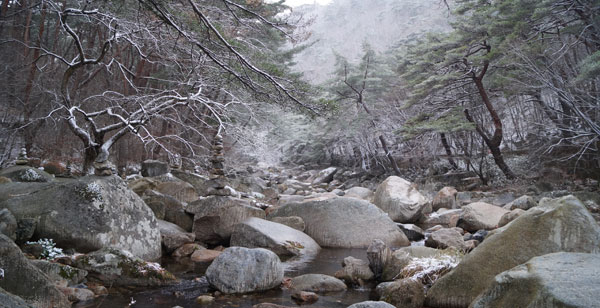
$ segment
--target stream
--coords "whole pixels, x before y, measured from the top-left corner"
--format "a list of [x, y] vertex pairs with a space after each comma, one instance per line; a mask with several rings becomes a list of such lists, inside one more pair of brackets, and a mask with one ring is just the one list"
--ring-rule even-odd
[[[190, 261], [186, 263], [176, 262], [172, 259], [163, 259], [161, 264], [179, 278], [181, 282], [175, 285], [151, 289], [123, 290], [109, 290], [109, 294], [84, 303], [77, 303], [72, 307], [81, 308], [98, 308], [103, 307], [110, 308], [133, 307], [156, 308], [170, 308], [175, 306], [188, 307], [197, 307], [201, 305], [195, 302], [198, 296], [208, 294], [212, 291], [203, 275], [208, 265], [196, 264]], [[350, 256], [361, 259], [367, 260], [366, 249], [341, 249], [323, 248], [315, 258], [295, 259], [283, 262], [286, 277], [293, 277], [313, 273], [332, 275], [342, 268], [341, 263], [344, 258]], [[225, 307], [234, 307], [247, 308], [259, 303], [271, 303], [289, 306], [298, 306], [291, 298], [290, 289], [277, 288], [272, 290], [242, 295], [219, 295], [212, 303], [202, 305], [202, 307], [218, 308]], [[372, 290], [369, 288], [349, 287], [347, 291], [324, 294], [319, 294], [319, 300], [309, 307], [346, 307], [354, 303], [369, 300]], [[134, 300], [135, 304], [130, 305]]]

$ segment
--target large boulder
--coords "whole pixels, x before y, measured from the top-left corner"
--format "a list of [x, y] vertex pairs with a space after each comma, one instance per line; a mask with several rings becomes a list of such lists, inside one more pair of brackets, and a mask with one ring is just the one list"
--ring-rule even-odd
[[85, 279], [87, 275], [87, 271], [66, 265], [58, 263], [39, 259], [41, 260], [31, 260], [30, 262], [48, 276], [51, 281], [55, 283], [59, 283], [65, 282], [65, 285], [76, 285], [80, 283]]
[[420, 281], [415, 279], [407, 278], [405, 279], [397, 280], [384, 286], [381, 291], [382, 293], [381, 300], [391, 304], [396, 307], [411, 308], [422, 308], [425, 300], [425, 294], [424, 287]]
[[305, 230], [305, 224], [302, 218], [297, 216], [291, 216], [287, 217], [268, 217], [269, 220], [274, 222], [277, 223], [282, 224], [295, 229], [302, 232]]
[[[67, 308], [71, 306], [66, 296], [59, 291], [43, 272], [29, 262], [22, 253], [18, 246], [10, 239], [4, 235], [0, 233], [0, 268], [3, 274], [0, 278], [0, 288], [6, 291], [22, 298], [29, 304], [35, 307], [42, 308]], [[1, 301], [0, 306], [5, 303]]]
[[304, 233], [282, 224], [252, 217], [241, 223], [236, 225], [232, 234], [230, 245], [251, 248], [265, 248], [270, 250], [281, 256], [316, 255], [321, 248], [314, 240]]
[[21, 298], [15, 295], [9, 293], [4, 290], [5, 289], [0, 288], [0, 303], [2, 303], [2, 308], [36, 308], [26, 302]]
[[13, 214], [7, 209], [0, 209], [0, 233], [7, 236], [14, 241], [18, 238], [16, 233], [18, 225], [17, 226], [17, 221]]
[[198, 195], [195, 188], [190, 184], [186, 182], [179, 180], [174, 181], [162, 182], [156, 186], [155, 190], [163, 194], [170, 196], [174, 198], [178, 201], [185, 204], [190, 203], [198, 199]]
[[522, 196], [508, 203], [504, 206], [502, 207], [508, 210], [514, 210], [516, 209], [527, 210], [533, 207], [537, 206], [537, 203], [531, 196], [525, 195]]
[[410, 243], [404, 234], [399, 230], [391, 219], [381, 210], [369, 202], [352, 198], [337, 197], [321, 201], [311, 201], [300, 203], [293, 203], [282, 206], [269, 215], [273, 217], [300, 216], [306, 224], [305, 233], [314, 239], [321, 247], [367, 248], [374, 239], [380, 239], [390, 247], [408, 246]]
[[347, 307], [348, 308], [394, 308], [396, 307], [388, 303], [381, 301], [365, 301], [363, 302], [359, 302]]
[[60, 248], [72, 248], [81, 252], [87, 252], [110, 246], [128, 250], [136, 256], [146, 260], [158, 259], [161, 255], [160, 242], [160, 234], [155, 216], [145, 203], [125, 185], [121, 179], [115, 176], [103, 177], [88, 176], [63, 182], [43, 183], [11, 183], [0, 186], [0, 208], [8, 208], [19, 222], [33, 219], [38, 222], [35, 227], [35, 235], [40, 238], [52, 238]]
[[159, 176], [165, 174], [169, 172], [169, 167], [168, 163], [155, 160], [147, 160], [141, 163], [141, 172], [142, 176], [146, 177], [150, 177]]
[[461, 214], [463, 213], [463, 209], [455, 209], [449, 210], [445, 208], [440, 208], [435, 212], [425, 215], [421, 218], [417, 224], [420, 227], [424, 229], [428, 229], [437, 225], [447, 228], [451, 228], [456, 227]]
[[158, 220], [158, 224], [160, 231], [162, 244], [166, 252], [169, 253], [184, 245], [184, 244], [193, 243], [195, 239], [195, 235], [192, 233], [187, 233], [185, 230], [174, 224], [163, 220]]
[[370, 189], [362, 187], [356, 186], [346, 190], [344, 195], [345, 197], [361, 199], [367, 201], [371, 202], [374, 194]]
[[443, 250], [422, 246], [410, 246], [401, 248], [393, 252], [391, 256], [385, 264], [381, 280], [384, 281], [391, 281], [399, 278], [403, 269], [416, 259], [427, 259], [438, 258], [442, 256], [455, 254], [455, 250]]
[[393, 221], [404, 223], [410, 223], [418, 221], [427, 209], [427, 200], [416, 188], [414, 184], [406, 180], [396, 176], [390, 176], [378, 186], [374, 196], [373, 203], [387, 213]]
[[172, 197], [153, 190], [147, 190], [142, 194], [142, 199], [153, 211], [157, 219], [168, 221], [177, 225], [188, 232], [192, 232], [193, 222], [193, 215], [186, 213], [184, 206], [181, 202]]
[[335, 173], [339, 170], [335, 167], [329, 167], [318, 172], [314, 177], [311, 183], [312, 185], [316, 185], [324, 183], [328, 183], [332, 181], [333, 180]]
[[509, 212], [509, 211], [497, 206], [483, 202], [475, 202], [463, 207], [463, 211], [456, 225], [469, 232], [474, 232], [481, 229], [490, 230], [497, 228], [502, 216]]
[[527, 262], [497, 275], [490, 287], [475, 300], [471, 307], [476, 308], [530, 307], [574, 307], [587, 308], [600, 307], [600, 255], [596, 254], [559, 252], [533, 258]]
[[156, 263], [146, 262], [134, 256], [128, 251], [112, 248], [104, 248], [84, 255], [74, 256], [73, 266], [88, 271], [88, 279], [99, 281], [106, 285], [121, 286], [135, 286], [140, 287], [169, 285], [176, 282], [176, 278], [170, 273], [162, 268]]
[[447, 229], [443, 228], [445, 229], [438, 230], [432, 233], [428, 237], [425, 242], [425, 246], [435, 248], [441, 249], [445, 249], [449, 247], [453, 247], [459, 250], [463, 251], [467, 248], [462, 235], [457, 231], [453, 229]]
[[258, 208], [251, 206], [249, 200], [231, 197], [221, 196], [210, 196], [198, 200], [188, 205], [186, 209], [187, 212], [194, 214], [194, 223], [193, 230], [197, 241], [209, 244], [216, 244], [225, 243], [229, 241], [234, 229], [235, 225], [242, 222], [251, 217], [263, 218], [264, 219], [266, 215], [264, 211]]
[[192, 185], [200, 196], [206, 196], [211, 186], [207, 184], [209, 178], [205, 176], [180, 170], [172, 170], [171, 172], [175, 177]]
[[435, 211], [439, 210], [441, 208], [453, 209], [457, 207], [456, 200], [456, 196], [458, 192], [454, 187], [448, 186], [441, 189], [436, 195], [432, 201], [432, 210]]
[[347, 289], [346, 284], [342, 281], [334, 277], [326, 275], [320, 274], [306, 274], [292, 278], [290, 285], [291, 288], [298, 291], [321, 292], [330, 292], [343, 291]]
[[54, 181], [54, 177], [51, 175], [39, 169], [27, 166], [23, 166], [17, 165], [0, 170], [0, 176], [5, 177], [9, 179], [13, 182], [49, 182]]
[[534, 257], [560, 251], [596, 253], [600, 251], [600, 227], [594, 220], [583, 204], [573, 196], [567, 196], [559, 199], [542, 199], [539, 206], [532, 208], [509, 224], [490, 233], [480, 245], [463, 259], [461, 263], [451, 272], [439, 279], [428, 292], [426, 304], [431, 307], [467, 307], [480, 294], [492, 284], [496, 275], [523, 263]]
[[250, 249], [242, 247], [230, 247], [217, 257], [208, 268], [206, 272], [206, 277], [209, 283], [221, 292], [226, 294], [239, 293], [247, 293], [272, 289], [280, 285], [283, 279], [284, 270], [281, 263], [277, 255], [268, 250], [260, 248]]

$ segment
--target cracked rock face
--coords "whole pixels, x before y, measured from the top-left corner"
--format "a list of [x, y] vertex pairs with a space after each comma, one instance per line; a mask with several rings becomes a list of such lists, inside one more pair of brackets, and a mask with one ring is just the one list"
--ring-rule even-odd
[[59, 248], [72, 248], [79, 252], [89, 252], [108, 246], [128, 250], [135, 256], [145, 260], [155, 260], [161, 257], [161, 239], [157, 221], [152, 211], [120, 178], [112, 176], [106, 177], [87, 176], [73, 181], [45, 183], [9, 183], [0, 186], [0, 208], [4, 207], [9, 209], [18, 221], [34, 218], [38, 220], [35, 232], [39, 238], [52, 238]]

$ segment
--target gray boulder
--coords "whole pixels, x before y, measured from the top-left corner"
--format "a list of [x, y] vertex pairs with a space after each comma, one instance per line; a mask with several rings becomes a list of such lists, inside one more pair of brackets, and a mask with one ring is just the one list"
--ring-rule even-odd
[[407, 278], [405, 279], [397, 280], [385, 286], [381, 291], [381, 300], [391, 304], [396, 307], [411, 308], [422, 308], [425, 300], [425, 293], [423, 284], [419, 280]]
[[413, 184], [406, 180], [396, 176], [390, 176], [378, 186], [374, 196], [373, 203], [387, 213], [392, 220], [401, 223], [412, 223], [418, 221], [427, 210], [427, 200], [416, 188]]
[[173, 178], [175, 180], [163, 182], [159, 183], [156, 187], [155, 190], [163, 194], [170, 196], [174, 198], [178, 201], [185, 204], [190, 203], [198, 199], [198, 194], [195, 188], [190, 184], [186, 182]]
[[[31, 305], [38, 308], [67, 308], [71, 306], [66, 296], [58, 290], [43, 272], [29, 262], [22, 253], [18, 246], [10, 239], [4, 235], [0, 234], [0, 267], [4, 275], [0, 276], [0, 288], [21, 298]], [[19, 301], [13, 297], [7, 295], [3, 297], [10, 297], [12, 301]], [[5, 302], [0, 302], [1, 306]]]
[[525, 212], [524, 210], [517, 208], [514, 209], [507, 213], [502, 216], [498, 224], [499, 228], [500, 227], [504, 226], [512, 221]]
[[318, 172], [314, 177], [311, 183], [312, 185], [316, 185], [324, 183], [328, 183], [332, 181], [334, 177], [334, 176], [338, 170], [336, 167], [329, 167]]
[[361, 199], [367, 201], [371, 202], [374, 195], [374, 192], [367, 188], [356, 186], [358, 187], [353, 187], [347, 190], [346, 190], [344, 195], [345, 197]]
[[419, 241], [425, 238], [425, 235], [423, 230], [419, 227], [413, 224], [405, 224], [397, 223], [398, 228], [405, 234], [410, 241]]
[[398, 279], [402, 270], [415, 258], [432, 258], [449, 253], [453, 253], [450, 251], [443, 251], [438, 249], [422, 246], [410, 246], [401, 248], [393, 252], [391, 256], [385, 264], [381, 280], [384, 281], [390, 281]]
[[35, 307], [31, 305], [26, 302], [21, 298], [8, 292], [1, 288], [0, 289], [0, 302], [2, 306], [2, 308], [33, 308]]
[[423, 216], [418, 222], [418, 226], [424, 229], [428, 229], [434, 226], [439, 225], [448, 228], [456, 227], [459, 219], [463, 211], [462, 209], [457, 209], [449, 210], [444, 208], [440, 208], [439, 210], [428, 215]]
[[432, 201], [432, 210], [435, 211], [439, 210], [441, 208], [454, 209], [457, 207], [456, 200], [456, 196], [458, 192], [454, 187], [444, 187], [437, 193]]
[[39, 269], [50, 278], [51, 281], [55, 283], [66, 282], [66, 285], [75, 285], [81, 283], [85, 279], [87, 275], [87, 271], [66, 265], [58, 263], [45, 260], [31, 260], [30, 262]]
[[17, 232], [17, 221], [11, 212], [7, 209], [0, 209], [0, 233], [8, 236], [11, 240], [16, 241], [17, 237], [16, 230]]
[[457, 226], [469, 232], [474, 232], [481, 229], [490, 230], [497, 228], [500, 220], [504, 214], [508, 213], [509, 211], [497, 206], [483, 202], [475, 202], [463, 207], [463, 212], [458, 219]]
[[187, 212], [194, 214], [194, 223], [193, 230], [197, 241], [209, 244], [215, 244], [225, 243], [229, 241], [235, 226], [249, 218], [255, 217], [264, 219], [266, 215], [264, 211], [258, 208], [251, 206], [249, 200], [231, 197], [219, 196], [210, 196], [198, 200], [188, 205], [186, 209]]
[[335, 197], [321, 201], [311, 201], [300, 203], [293, 203], [282, 206], [269, 215], [272, 217], [300, 216], [306, 224], [305, 233], [314, 239], [321, 247], [367, 248], [374, 239], [380, 239], [390, 247], [408, 246], [410, 243], [404, 234], [399, 230], [391, 219], [382, 211], [369, 202], [351, 198]]
[[147, 160], [141, 163], [141, 172], [142, 176], [146, 177], [150, 177], [159, 176], [165, 174], [169, 172], [169, 167], [168, 163], [155, 160]]
[[0, 170], [0, 176], [5, 177], [9, 179], [13, 182], [49, 182], [54, 181], [54, 177], [51, 175], [39, 169], [27, 166], [13, 166]]
[[242, 247], [230, 247], [217, 257], [208, 268], [206, 272], [206, 276], [209, 283], [214, 287], [225, 294], [240, 293], [247, 293], [272, 289], [280, 285], [282, 281], [284, 272], [282, 265], [277, 255], [268, 250], [260, 248], [250, 249]]
[[304, 233], [285, 225], [258, 218], [252, 217], [235, 226], [231, 238], [230, 245], [251, 248], [265, 248], [270, 250], [281, 256], [316, 255], [321, 248], [314, 240]]
[[466, 245], [463, 238], [463, 235], [457, 231], [453, 229], [442, 229], [431, 233], [425, 242], [425, 246], [434, 248], [443, 249], [450, 247], [453, 247], [462, 251], [466, 250]]
[[358, 285], [362, 285], [364, 282], [375, 279], [375, 275], [369, 266], [369, 262], [349, 256], [351, 257], [345, 257], [342, 263], [343, 268], [334, 274], [335, 277], [344, 281], [349, 284]]
[[394, 308], [396, 307], [388, 303], [381, 301], [363, 301], [365, 302], [356, 303], [352, 305], [347, 307], [348, 308]]
[[347, 289], [346, 284], [341, 280], [331, 276], [320, 274], [306, 274], [292, 278], [290, 285], [291, 288], [298, 291], [319, 292], [332, 292], [343, 291]]
[[302, 218], [297, 216], [291, 216], [289, 217], [268, 217], [269, 220], [277, 223], [282, 224], [295, 229], [302, 232], [305, 230], [305, 224]]
[[60, 248], [72, 248], [81, 252], [93, 251], [107, 246], [111, 246], [131, 251], [135, 256], [148, 260], [155, 260], [161, 256], [160, 243], [160, 234], [155, 216], [145, 203], [125, 185], [121, 179], [115, 176], [103, 177], [87, 176], [76, 180], [48, 183], [10, 183], [0, 186], [0, 208], [8, 208], [19, 221], [32, 219], [37, 222], [34, 233], [40, 238], [52, 238]]
[[99, 281], [106, 285], [119, 286], [135, 286], [140, 287], [169, 285], [176, 282], [176, 278], [170, 273], [162, 268], [156, 263], [146, 262], [134, 256], [128, 251], [112, 248], [104, 248], [97, 251], [75, 257], [73, 262], [73, 266], [88, 271], [88, 279]]
[[526, 262], [534, 257], [560, 251], [596, 253], [600, 251], [600, 228], [583, 204], [572, 195], [558, 199], [542, 199], [539, 206], [532, 208], [509, 224], [490, 233], [483, 242], [477, 248], [467, 255], [455, 269], [435, 282], [427, 294], [426, 305], [432, 307], [466, 307], [473, 302], [475, 298], [489, 287], [493, 282], [496, 275]]
[[510, 202], [503, 207], [505, 209], [510, 210], [519, 209], [523, 210], [527, 210], [533, 207], [537, 206], [537, 203], [531, 196], [525, 195], [522, 196]]
[[209, 178], [205, 176], [180, 170], [172, 170], [171, 172], [175, 177], [192, 185], [196, 191], [200, 196], [206, 196], [211, 186], [207, 185]]
[[600, 307], [600, 255], [596, 254], [559, 252], [533, 258], [525, 263], [497, 275], [488, 289], [478, 297], [470, 307], [475, 308], [530, 307], [567, 307], [596, 308]]
[[146, 190], [142, 196], [143, 201], [152, 209], [157, 219], [164, 220], [175, 224], [188, 232], [192, 232], [193, 222], [193, 215], [185, 213], [183, 204], [179, 201], [172, 197], [153, 190]]
[[192, 233], [187, 233], [185, 230], [174, 224], [163, 220], [158, 220], [158, 225], [161, 235], [161, 241], [163, 246], [165, 250], [169, 254], [178, 248], [184, 245], [184, 244], [193, 243], [195, 239], [195, 235]]

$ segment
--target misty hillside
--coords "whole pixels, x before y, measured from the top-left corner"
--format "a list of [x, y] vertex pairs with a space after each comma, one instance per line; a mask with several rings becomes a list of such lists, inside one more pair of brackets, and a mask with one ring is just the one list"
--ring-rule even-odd
[[335, 62], [335, 52], [353, 61], [360, 57], [363, 43], [368, 43], [375, 51], [384, 52], [402, 39], [408, 38], [413, 35], [430, 31], [447, 31], [449, 14], [445, 5], [439, 0], [375, 0], [371, 1], [353, 0], [336, 0], [328, 5], [304, 5], [294, 9], [294, 13], [313, 21], [305, 31], [309, 31], [311, 35], [308, 41], [312, 46], [294, 57], [297, 64], [295, 68], [305, 73], [305, 77], [313, 82], [321, 82], [329, 78]]

